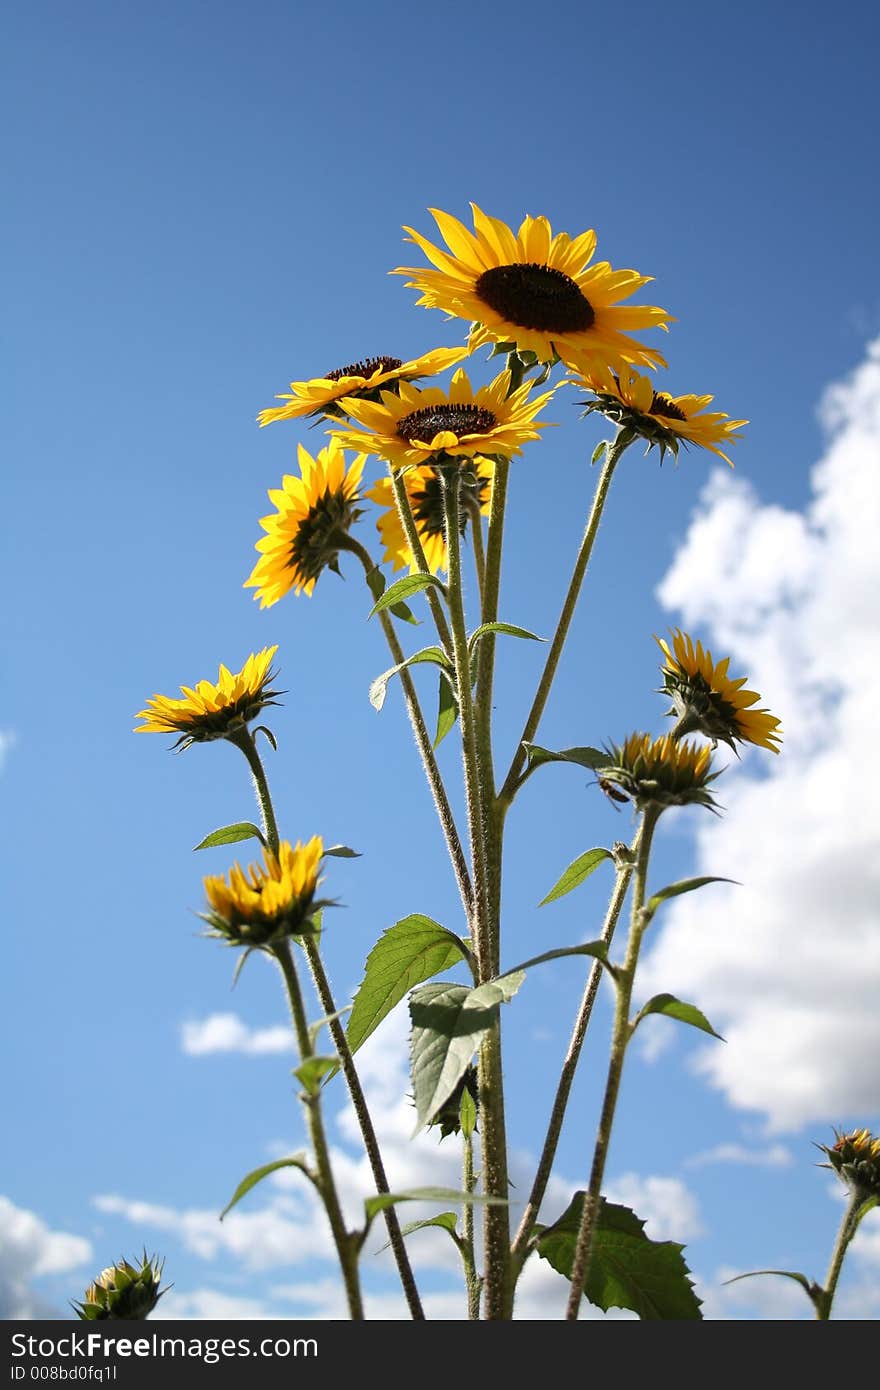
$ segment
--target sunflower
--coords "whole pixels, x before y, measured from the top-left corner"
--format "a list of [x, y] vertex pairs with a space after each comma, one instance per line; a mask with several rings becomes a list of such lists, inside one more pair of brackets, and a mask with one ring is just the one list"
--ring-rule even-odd
[[323, 840], [316, 835], [304, 845], [300, 841], [293, 847], [286, 840], [280, 843], [277, 854], [265, 847], [262, 863], [251, 864], [245, 872], [236, 862], [228, 875], [209, 876], [204, 879], [204, 888], [210, 910], [202, 916], [215, 934], [224, 938], [231, 944], [263, 946], [290, 936], [314, 930], [313, 916], [327, 902], [316, 902], [314, 896], [319, 883], [318, 872], [323, 852]]
[[260, 525], [266, 533], [254, 546], [262, 554], [243, 587], [254, 587], [261, 608], [272, 606], [292, 588], [298, 595], [303, 591], [310, 596], [321, 573], [326, 566], [336, 570], [339, 550], [352, 523], [361, 515], [356, 506], [366, 454], [357, 455], [346, 472], [344, 452], [334, 439], [313, 458], [301, 444], [297, 450], [301, 476], [285, 475], [281, 489], [269, 491], [268, 495], [277, 510], [261, 520]]
[[276, 644], [249, 656], [240, 672], [233, 674], [221, 663], [216, 684], [202, 679], [194, 689], [181, 685], [183, 699], [154, 695], [136, 717], [145, 720], [133, 732], [179, 733], [176, 746], [183, 748], [193, 743], [235, 736], [267, 706], [277, 704], [277, 692], [268, 688], [276, 673], [269, 668], [278, 649]]
[[640, 809], [652, 804], [663, 808], [673, 805], [698, 804], [714, 809], [714, 802], [708, 786], [720, 774], [711, 772], [711, 746], [678, 741], [670, 734], [654, 739], [650, 734], [634, 733], [621, 744], [607, 747], [608, 765], [596, 767], [600, 785], [611, 783], [633, 799]]
[[281, 394], [276, 397], [288, 404], [262, 410], [257, 418], [261, 427], [277, 421], [324, 415], [344, 418], [344, 412], [337, 403], [344, 397], [378, 400], [380, 388], [395, 391], [401, 381], [409, 381], [435, 375], [460, 362], [469, 355], [469, 347], [435, 349], [417, 358], [406, 362], [394, 357], [371, 357], [330, 371], [325, 377], [290, 383], [292, 394]]
[[847, 1133], [835, 1131], [836, 1143], [831, 1147], [819, 1146], [827, 1156], [831, 1166], [843, 1182], [865, 1199], [880, 1199], [880, 1138], [874, 1137], [867, 1128]]
[[735, 742], [750, 743], [778, 753], [781, 742], [780, 721], [766, 710], [750, 708], [761, 698], [758, 693], [745, 689], [746, 677], [734, 680], [728, 677], [729, 657], [717, 663], [699, 640], [695, 644], [690, 636], [677, 629], [672, 631], [672, 651], [664, 639], [655, 637], [666, 659], [662, 669], [664, 691], [672, 699], [672, 708], [667, 712], [678, 717], [677, 735], [698, 731], [715, 741], [723, 741], [735, 750]]
[[592, 370], [573, 383], [594, 392], [595, 399], [586, 403], [586, 412], [597, 411], [647, 440], [649, 449], [659, 445], [662, 457], [668, 447], [677, 457], [679, 445], [696, 445], [714, 453], [733, 466], [732, 462], [718, 445], [735, 443], [742, 436], [735, 432], [748, 423], [746, 419], [730, 419], [725, 413], [705, 410], [715, 397], [708, 395], [684, 395], [675, 397], [655, 389], [651, 380], [628, 366], [613, 372], [608, 368]]
[[[410, 505], [429, 569], [433, 574], [448, 569], [443, 490], [439, 474], [432, 465], [410, 468], [402, 475]], [[383, 509], [377, 521], [377, 528], [385, 548], [383, 558], [396, 571], [409, 565], [410, 572], [416, 572], [418, 565], [408, 543], [397, 509], [390, 479], [386, 476], [378, 480], [365, 496]], [[478, 457], [473, 460], [473, 469], [462, 470], [461, 530], [464, 535], [471, 512], [472, 500], [477, 503], [482, 514], [488, 516], [490, 511], [494, 466], [491, 460]]]
[[505, 370], [490, 384], [474, 391], [463, 367], [454, 373], [448, 392], [432, 386], [421, 391], [402, 382], [399, 397], [383, 391], [380, 403], [346, 399], [343, 407], [362, 428], [336, 429], [332, 432], [342, 445], [382, 457], [395, 467], [424, 464], [437, 457], [466, 459], [481, 455], [510, 457], [521, 452], [522, 443], [537, 439], [545, 423], [535, 424], [535, 417], [553, 395], [553, 389], [529, 399], [530, 385], [525, 384], [509, 395], [510, 373]]
[[160, 1287], [164, 1261], [160, 1261], [154, 1256], [148, 1257], [145, 1250], [139, 1267], [121, 1258], [116, 1265], [104, 1269], [87, 1288], [82, 1302], [72, 1304], [81, 1320], [141, 1320], [147, 1318], [167, 1290]]
[[572, 238], [563, 232], [553, 236], [547, 218], [526, 216], [517, 232], [472, 204], [474, 232], [446, 212], [430, 209], [449, 250], [440, 249], [410, 227], [403, 228], [436, 268], [399, 267], [393, 273], [412, 276], [407, 285], [422, 292], [418, 304], [443, 309], [449, 315], [474, 321], [469, 343], [472, 350], [487, 342], [509, 343], [522, 351], [532, 351], [542, 363], [560, 359], [572, 368], [585, 370], [592, 364], [666, 365], [661, 355], [630, 337], [628, 331], [667, 326], [671, 315], [656, 306], [623, 306], [619, 304], [651, 279], [632, 270], [613, 271], [608, 261], [589, 266], [597, 240], [592, 229]]

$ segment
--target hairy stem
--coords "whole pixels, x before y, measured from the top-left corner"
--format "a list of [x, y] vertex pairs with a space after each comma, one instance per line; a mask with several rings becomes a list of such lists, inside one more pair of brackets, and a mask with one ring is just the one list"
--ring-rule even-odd
[[[354, 1061], [344, 1030], [338, 1017], [333, 995], [315, 937], [306, 935], [303, 939], [304, 948], [318, 997], [328, 1019], [328, 1027], [337, 1052], [367, 1153], [377, 1192], [386, 1194], [390, 1191], [378, 1141]], [[390, 1241], [411, 1315], [414, 1320], [424, 1320], [425, 1316], [404, 1242], [396, 1210], [393, 1206], [385, 1209], [383, 1213]]]
[[865, 1202], [865, 1195], [856, 1191], [852, 1193], [842, 1220], [835, 1243], [824, 1288], [819, 1294], [815, 1301], [817, 1320], [829, 1320], [836, 1291], [845, 1256], [858, 1227], [862, 1208]]
[[[516, 1275], [521, 1272], [529, 1251], [529, 1244], [552, 1171], [570, 1093], [603, 971], [600, 961], [593, 961], [561, 1072], [539, 1163], [528, 1201], [512, 1246]], [[607, 947], [611, 944], [633, 872], [639, 845], [638, 833], [627, 853], [630, 860], [620, 859], [600, 939]]]
[[266, 841], [271, 851], [277, 855], [280, 839], [272, 799], [265, 772], [254, 738], [247, 726], [244, 726], [229, 739], [245, 756], [252, 774], [255, 792], [261, 813]]
[[561, 612], [535, 696], [499, 797], [500, 802], [506, 807], [512, 801], [527, 754], [522, 744], [533, 741], [543, 715], [574, 614], [595, 541], [614, 472], [619, 459], [632, 440], [632, 433], [619, 430], [614, 440], [607, 449], [585, 529]]
[[566, 1315], [567, 1320], [577, 1320], [591, 1258], [606, 1163], [621, 1081], [626, 1050], [631, 1034], [629, 1014], [634, 980], [644, 927], [643, 911], [649, 858], [654, 829], [661, 809], [650, 804], [644, 811], [633, 878], [630, 930], [625, 959], [615, 976], [617, 993], [610, 1059], [588, 1190], [584, 1199], [582, 1217], [573, 1260], [570, 1295]]
[[[388, 467], [398, 515], [419, 572], [426, 574], [431, 574], [403, 478], [400, 472]], [[434, 587], [430, 585], [426, 591], [428, 601], [441, 643], [448, 655], [452, 655], [452, 644], [449, 628], [440, 598]]]
[[[472, 1203], [468, 1203], [463, 1206], [461, 1250], [464, 1268], [467, 1296], [467, 1315], [469, 1320], [480, 1320], [481, 1282], [476, 1270], [475, 1259], [474, 1226], [474, 1208]], [[473, 1136], [463, 1131], [463, 1191], [471, 1195], [475, 1189], [475, 1182]]]

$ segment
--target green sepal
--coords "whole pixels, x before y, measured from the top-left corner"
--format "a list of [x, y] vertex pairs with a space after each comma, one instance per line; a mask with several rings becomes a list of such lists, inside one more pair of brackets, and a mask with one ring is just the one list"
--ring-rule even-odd
[[360, 852], [355, 851], [351, 848], [342, 844], [337, 844], [324, 850], [322, 857], [335, 857], [347, 859], [362, 857]]

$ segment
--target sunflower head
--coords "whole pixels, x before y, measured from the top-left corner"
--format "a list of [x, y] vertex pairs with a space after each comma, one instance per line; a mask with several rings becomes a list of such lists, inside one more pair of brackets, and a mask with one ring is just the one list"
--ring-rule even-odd
[[72, 1304], [81, 1320], [144, 1320], [153, 1310], [166, 1290], [159, 1288], [164, 1262], [148, 1256], [144, 1250], [140, 1264], [136, 1266], [123, 1259], [103, 1270], [87, 1288], [82, 1302]]
[[178, 733], [175, 747], [182, 749], [193, 743], [234, 737], [267, 706], [278, 704], [279, 692], [269, 688], [276, 674], [269, 668], [278, 649], [276, 645], [250, 655], [241, 670], [234, 674], [221, 664], [216, 684], [203, 679], [193, 688], [181, 686], [182, 699], [155, 694], [148, 702], [146, 708], [136, 716], [145, 722], [135, 728], [135, 732]]
[[655, 739], [648, 733], [633, 733], [620, 745], [611, 745], [607, 748], [608, 764], [596, 768], [600, 784], [617, 789], [631, 798], [640, 810], [652, 805], [659, 808], [695, 804], [714, 809], [715, 804], [709, 786], [719, 774], [711, 771], [711, 747], [675, 740], [670, 734]]
[[715, 742], [722, 741], [736, 751], [736, 742], [753, 744], [778, 753], [781, 742], [780, 721], [766, 710], [752, 708], [761, 697], [758, 693], [745, 689], [746, 678], [732, 679], [728, 676], [729, 657], [715, 663], [710, 652], [688, 635], [677, 629], [671, 632], [672, 647], [662, 638], [655, 638], [664, 654], [665, 661], [662, 667], [663, 690], [673, 702], [668, 713], [677, 717], [676, 731], [679, 736], [692, 732], [701, 732]]
[[338, 403], [346, 397], [376, 401], [380, 399], [380, 390], [396, 393], [402, 381], [411, 381], [437, 374], [462, 361], [470, 352], [467, 346], [456, 348], [439, 348], [408, 361], [388, 356], [371, 357], [333, 369], [323, 377], [290, 383], [291, 394], [281, 394], [277, 398], [287, 404], [262, 410], [257, 417], [261, 427], [278, 421], [296, 419], [308, 416], [345, 418], [346, 413]]
[[[443, 490], [438, 470], [431, 464], [404, 470], [402, 477], [427, 564], [432, 573], [448, 570]], [[383, 559], [396, 571], [408, 566], [412, 573], [419, 567], [410, 547], [399, 516], [390, 479], [386, 476], [378, 480], [364, 495], [382, 509], [376, 522], [384, 548]], [[460, 516], [462, 535], [477, 508], [483, 516], [490, 512], [494, 463], [489, 459], [477, 457], [462, 461], [460, 472], [461, 500]]]
[[244, 586], [254, 588], [261, 608], [272, 606], [291, 589], [311, 595], [319, 576], [325, 568], [337, 569], [339, 551], [351, 526], [361, 514], [356, 505], [366, 454], [357, 455], [347, 470], [343, 451], [335, 438], [313, 458], [301, 444], [298, 451], [299, 475], [285, 475], [280, 489], [270, 490], [268, 495], [276, 510], [259, 522], [266, 534], [255, 544], [260, 556]]
[[629, 366], [624, 366], [615, 371], [600, 367], [573, 379], [574, 384], [591, 392], [591, 398], [585, 401], [585, 414], [599, 412], [622, 428], [647, 441], [648, 449], [659, 448], [662, 461], [667, 449], [677, 458], [680, 445], [696, 445], [715, 453], [732, 466], [732, 462], [720, 446], [728, 447], [742, 437], [736, 432], [749, 421], [742, 419], [730, 419], [726, 414], [705, 409], [715, 399], [710, 395], [684, 395], [676, 397], [655, 389], [652, 381]]
[[409, 275], [408, 285], [420, 292], [419, 304], [444, 310], [448, 315], [474, 321], [469, 343], [472, 349], [486, 343], [509, 343], [545, 362], [561, 360], [577, 370], [618, 364], [666, 365], [660, 354], [630, 336], [630, 331], [666, 326], [671, 317], [658, 307], [621, 304], [651, 279], [632, 270], [613, 270], [607, 261], [590, 265], [597, 242], [592, 229], [573, 237], [561, 232], [554, 236], [547, 218], [526, 216], [517, 232], [472, 204], [473, 231], [446, 212], [430, 209], [447, 248], [437, 246], [407, 226], [408, 238], [424, 252], [433, 268], [400, 267], [392, 273]]
[[509, 458], [522, 452], [523, 443], [537, 439], [546, 422], [536, 422], [535, 418], [553, 395], [553, 389], [533, 396], [528, 383], [509, 394], [511, 373], [504, 371], [490, 384], [475, 391], [462, 367], [455, 372], [448, 390], [430, 387], [421, 391], [402, 382], [398, 396], [382, 391], [380, 403], [348, 399], [342, 405], [359, 427], [332, 431], [342, 445], [381, 457], [397, 468], [472, 459], [478, 456]]
[[829, 1164], [852, 1192], [866, 1200], [871, 1198], [880, 1199], [880, 1138], [874, 1137], [867, 1128], [847, 1133], [835, 1131], [835, 1142], [833, 1146], [819, 1146], [828, 1158]]
[[249, 865], [245, 871], [236, 863], [227, 875], [209, 876], [204, 879], [204, 887], [210, 910], [202, 916], [214, 935], [233, 945], [256, 947], [267, 946], [286, 938], [316, 931], [315, 916], [330, 901], [315, 899], [323, 850], [322, 838], [315, 836], [305, 844], [281, 842], [277, 854], [264, 848], [263, 862]]

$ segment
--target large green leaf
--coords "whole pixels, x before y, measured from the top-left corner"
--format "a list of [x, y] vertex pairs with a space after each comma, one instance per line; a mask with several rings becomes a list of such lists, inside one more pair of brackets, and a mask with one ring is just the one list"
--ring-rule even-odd
[[412, 987], [451, 967], [467, 957], [467, 948], [457, 936], [429, 918], [420, 914], [411, 914], [386, 930], [371, 951], [366, 961], [364, 978], [355, 996], [347, 1029], [347, 1040], [352, 1051], [357, 1050], [387, 1015]]
[[651, 998], [641, 1009], [631, 1025], [633, 1033], [642, 1019], [651, 1014], [657, 1014], [669, 1017], [699, 1029], [723, 1041], [723, 1037], [715, 1031], [703, 1013], [695, 1006], [667, 993], [661, 993]]
[[565, 870], [554, 886], [538, 906], [543, 906], [564, 896], [585, 881], [604, 860], [613, 858], [611, 852], [604, 848], [598, 847], [587, 851], [574, 860]]
[[279, 1159], [252, 1170], [238, 1185], [230, 1201], [220, 1214], [220, 1221], [249, 1192], [266, 1177], [274, 1172], [287, 1167], [293, 1167], [299, 1170], [315, 1184], [315, 1175], [310, 1168], [304, 1154], [297, 1154], [287, 1158]]
[[378, 612], [391, 608], [417, 593], [429, 587], [434, 587], [445, 594], [445, 585], [435, 576], [418, 572], [401, 578], [390, 586], [375, 603], [368, 617], [372, 617]]
[[439, 646], [429, 646], [408, 657], [402, 662], [390, 668], [374, 679], [369, 688], [369, 699], [374, 708], [378, 711], [382, 709], [386, 695], [388, 683], [393, 676], [416, 664], [429, 663], [448, 669], [449, 663], [445, 653]]
[[[634, 1311], [642, 1320], [701, 1320], [700, 1301], [696, 1295], [682, 1254], [683, 1246], [672, 1241], [654, 1242], [644, 1234], [644, 1224], [629, 1208], [601, 1200], [590, 1271], [585, 1288], [585, 1296], [602, 1310], [618, 1307]], [[560, 1273], [570, 1279], [585, 1194], [579, 1191], [559, 1221], [541, 1232], [536, 1243], [537, 1252]]]
[[221, 827], [208, 835], [198, 844], [194, 847], [194, 851], [241, 842], [251, 838], [257, 838], [265, 847], [266, 841], [262, 831], [254, 824], [250, 822], [238, 822]]
[[485, 1034], [495, 1021], [498, 1005], [511, 997], [525, 977], [522, 971], [472, 989], [443, 981], [426, 984], [410, 996], [410, 1011], [412, 1022], [411, 1047], [411, 1075], [417, 1114], [417, 1130], [430, 1121], [454, 1091]]

